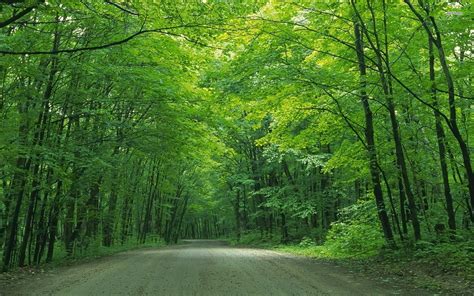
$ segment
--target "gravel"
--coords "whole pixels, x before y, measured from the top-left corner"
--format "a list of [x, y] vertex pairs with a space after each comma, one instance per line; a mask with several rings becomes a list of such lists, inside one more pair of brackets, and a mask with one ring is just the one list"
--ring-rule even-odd
[[421, 295], [417, 292], [406, 290], [402, 287], [397, 287], [395, 283], [389, 283], [368, 279], [334, 264], [280, 253], [267, 250], [231, 247], [221, 241], [209, 240], [186, 240], [183, 244], [157, 249], [146, 249], [131, 251], [72, 266], [56, 268], [48, 272], [9, 282], [0, 288], [0, 295], [155, 295], [320, 295]]

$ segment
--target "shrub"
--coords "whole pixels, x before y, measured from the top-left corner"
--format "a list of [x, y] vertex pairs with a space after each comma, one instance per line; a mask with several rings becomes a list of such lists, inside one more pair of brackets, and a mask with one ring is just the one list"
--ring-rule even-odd
[[306, 237], [303, 237], [299, 244], [300, 247], [309, 247], [316, 246], [316, 244], [313, 239], [310, 238], [310, 237], [304, 236]]
[[344, 208], [341, 212], [340, 221], [333, 223], [326, 237], [326, 241], [324, 245], [328, 253], [337, 257], [364, 257], [376, 255], [384, 245], [384, 241], [377, 218], [375, 206], [373, 200], [362, 200], [351, 206]]
[[336, 256], [346, 257], [347, 256], [371, 256], [377, 254], [384, 244], [384, 241], [379, 229], [375, 226], [370, 224], [365, 224], [360, 222], [350, 223], [338, 222], [340, 223], [333, 223], [327, 235], [327, 239], [324, 245], [328, 250], [331, 253]]

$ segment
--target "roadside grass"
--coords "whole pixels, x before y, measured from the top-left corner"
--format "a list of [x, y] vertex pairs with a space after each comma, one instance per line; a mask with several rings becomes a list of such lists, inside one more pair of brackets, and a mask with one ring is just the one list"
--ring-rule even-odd
[[150, 237], [148, 241], [144, 243], [137, 243], [136, 239], [132, 239], [122, 244], [118, 244], [108, 247], [102, 246], [100, 241], [91, 241], [87, 246], [87, 248], [83, 248], [77, 247], [73, 255], [72, 256], [68, 256], [63, 244], [56, 244], [52, 261], [48, 263], [42, 263], [38, 265], [30, 265], [23, 267], [12, 268], [7, 272], [11, 274], [26, 272], [34, 273], [46, 269], [86, 262], [100, 258], [109, 256], [126, 251], [148, 248], [157, 248], [165, 246], [166, 244], [162, 239], [155, 237]]
[[153, 248], [162, 247], [166, 245], [164, 241], [160, 239], [151, 239], [144, 243], [138, 243], [134, 240], [135, 241], [128, 241], [123, 244], [118, 244], [108, 247], [104, 246], [98, 241], [92, 243], [85, 249], [80, 249], [75, 252], [73, 256], [67, 256], [66, 249], [62, 245], [58, 247], [55, 251], [53, 259], [51, 263], [47, 264], [53, 266], [73, 264], [73, 263], [91, 260], [112, 255], [123, 252], [128, 251], [145, 248]]

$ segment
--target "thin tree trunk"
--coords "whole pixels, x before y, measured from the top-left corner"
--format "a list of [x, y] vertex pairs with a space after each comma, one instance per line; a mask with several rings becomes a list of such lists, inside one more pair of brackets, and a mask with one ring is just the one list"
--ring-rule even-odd
[[378, 169], [377, 158], [377, 153], [375, 143], [375, 139], [372, 112], [370, 108], [369, 99], [366, 91], [367, 75], [362, 37], [358, 21], [355, 21], [354, 26], [355, 44], [357, 52], [357, 56], [359, 65], [360, 79], [360, 96], [365, 116], [365, 135], [369, 159], [369, 166], [374, 192], [379, 218], [386, 241], [393, 246], [394, 242], [393, 234], [383, 198], [383, 193], [380, 180], [380, 173]]
[[[448, 216], [448, 225], [451, 230], [454, 231], [456, 230], [456, 226], [455, 215], [449, 180], [449, 176], [446, 157], [445, 135], [440, 116], [437, 112], [434, 112], [436, 132], [438, 147], [438, 152], [440, 161], [440, 165], [443, 182], [444, 193], [446, 204], [446, 209]], [[438, 106], [438, 102], [436, 93], [435, 74], [435, 60], [433, 50], [433, 43], [431, 39], [429, 39], [429, 58], [430, 78], [431, 84], [432, 82], [431, 92], [433, 104], [436, 108]]]

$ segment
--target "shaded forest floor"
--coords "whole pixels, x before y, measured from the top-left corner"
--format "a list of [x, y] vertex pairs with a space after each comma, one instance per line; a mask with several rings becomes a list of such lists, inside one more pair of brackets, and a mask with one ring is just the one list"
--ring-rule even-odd
[[474, 295], [474, 242], [440, 243], [435, 245], [425, 242], [417, 250], [411, 249], [387, 250], [381, 251], [376, 254], [354, 252], [352, 255], [335, 256], [327, 247], [300, 243], [281, 244], [278, 237], [262, 239], [255, 239], [255, 235], [244, 235], [239, 244], [234, 239], [230, 239], [231, 244], [242, 247], [262, 248], [312, 258], [316, 260], [331, 263], [345, 268], [364, 277], [381, 282], [390, 283], [397, 283], [415, 289], [423, 289], [435, 295]]

